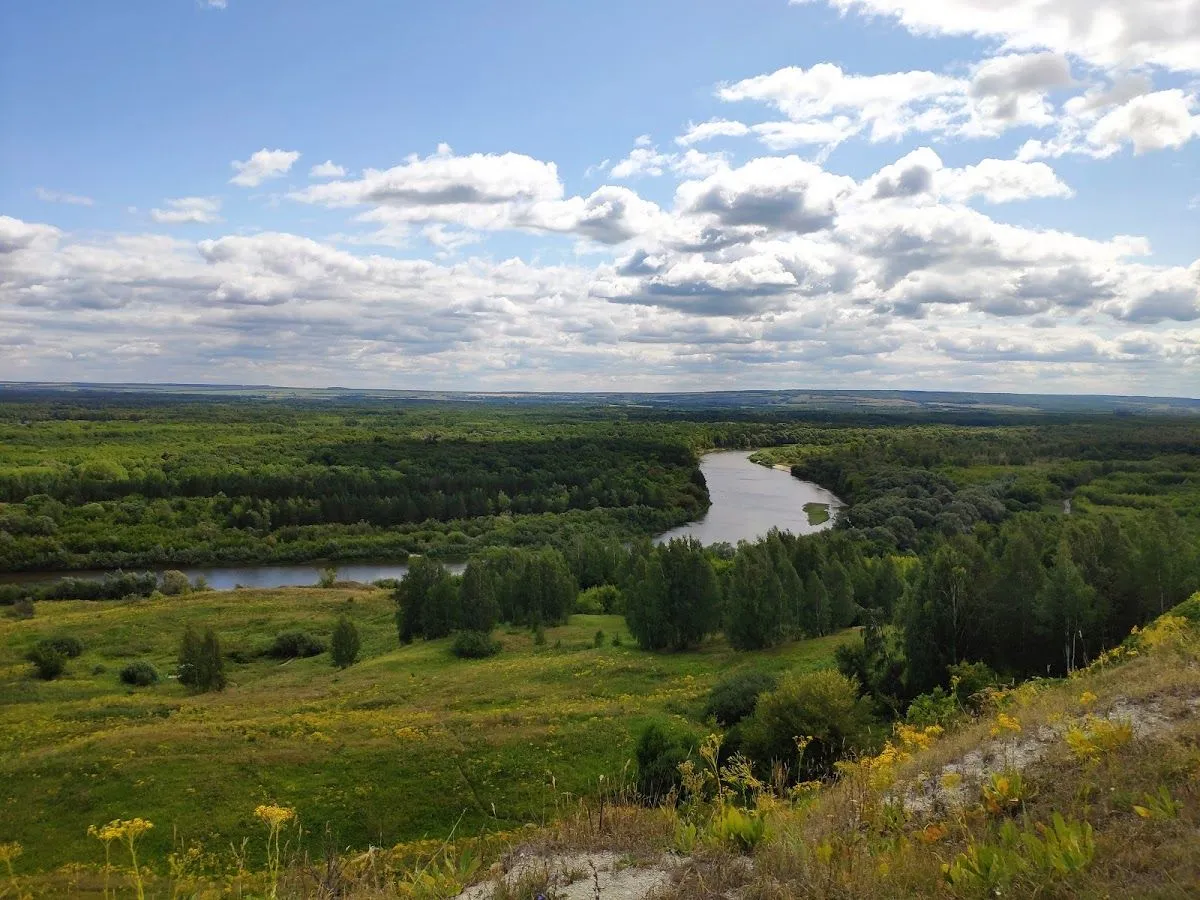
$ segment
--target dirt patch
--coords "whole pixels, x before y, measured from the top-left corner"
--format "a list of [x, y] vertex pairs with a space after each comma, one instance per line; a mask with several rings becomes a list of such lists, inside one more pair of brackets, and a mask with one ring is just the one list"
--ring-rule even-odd
[[[934, 774], [922, 773], [902, 796], [906, 810], [918, 815], [943, 815], [950, 810], [968, 805], [978, 798], [982, 787], [993, 775], [1008, 771], [1023, 771], [1035, 765], [1063, 738], [1069, 723], [1044, 725], [1029, 733], [990, 741], [943, 766]], [[1200, 697], [1194, 697], [1181, 705], [1175, 704], [1170, 707], [1156, 699], [1119, 698], [1097, 716], [1115, 722], [1129, 722], [1135, 738], [1144, 738], [1172, 728], [1183, 718], [1200, 710]]]
[[686, 858], [665, 855], [651, 864], [630, 864], [628, 856], [607, 852], [592, 852], [548, 856], [530, 853], [519, 853], [503, 862], [487, 881], [468, 888], [456, 900], [490, 900], [502, 884], [514, 885], [526, 878], [539, 878], [543, 876], [555, 900], [643, 900], [670, 884], [675, 871], [687, 862]]

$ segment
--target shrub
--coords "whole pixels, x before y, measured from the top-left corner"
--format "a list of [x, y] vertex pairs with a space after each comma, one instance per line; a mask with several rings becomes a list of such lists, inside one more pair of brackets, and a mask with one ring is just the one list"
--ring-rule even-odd
[[129, 663], [120, 670], [119, 677], [121, 682], [128, 685], [144, 687], [155, 684], [161, 679], [155, 666], [147, 661], [142, 660]]
[[212, 628], [207, 628], [202, 639], [190, 625], [186, 629], [181, 642], [178, 669], [178, 681], [202, 692], [223, 690], [227, 684], [219, 640]]
[[341, 669], [354, 664], [357, 660], [360, 648], [360, 641], [357, 629], [346, 616], [341, 616], [334, 629], [331, 640], [331, 653], [333, 664]]
[[712, 688], [705, 709], [705, 717], [711, 717], [719, 724], [726, 727], [733, 726], [753, 714], [760, 695], [773, 690], [777, 687], [778, 681], [776, 677], [768, 673], [756, 670], [748, 670], [733, 674], [723, 679]]
[[27, 657], [33, 665], [35, 676], [43, 680], [52, 680], [58, 677], [64, 672], [66, 663], [66, 656], [47, 641], [41, 641], [29, 653]]
[[648, 802], [656, 803], [681, 786], [679, 766], [690, 754], [693, 745], [689, 740], [671, 732], [660, 722], [651, 722], [639, 733], [635, 753], [637, 768], [637, 789], [641, 797]]
[[[802, 778], [818, 777], [828, 773], [836, 760], [863, 747], [867, 739], [871, 717], [868, 702], [859, 696], [856, 683], [833, 670], [789, 675], [777, 689], [760, 697], [754, 713], [745, 723], [744, 751], [764, 769], [777, 761], [786, 764], [793, 775]], [[808, 740], [802, 755], [797, 745], [797, 738]]]
[[191, 592], [191, 585], [187, 577], [181, 570], [169, 570], [162, 574], [159, 590], [166, 596], [173, 596], [185, 594]]
[[612, 585], [603, 585], [585, 589], [578, 596], [576, 602], [576, 612], [582, 614], [620, 614], [624, 612], [624, 595], [620, 589]]
[[76, 637], [63, 635], [47, 638], [39, 641], [39, 645], [44, 645], [52, 648], [68, 659], [80, 657], [84, 650], [84, 643]]
[[305, 658], [318, 655], [326, 651], [326, 646], [322, 641], [303, 631], [289, 631], [277, 634], [272, 644], [266, 651], [266, 655], [278, 659]]
[[461, 631], [456, 634], [451, 646], [451, 651], [456, 657], [468, 659], [476, 659], [490, 657], [500, 652], [501, 646], [489, 633], [477, 631]]
[[35, 609], [33, 600], [28, 597], [20, 597], [13, 602], [7, 613], [8, 617], [21, 620], [33, 618], [35, 614]]
[[605, 635], [603, 630], [597, 630], [594, 636], [593, 647], [598, 649], [603, 647], [605, 642]]
[[320, 569], [318, 584], [321, 588], [330, 588], [334, 587], [337, 581], [338, 571], [336, 567], [331, 566]]

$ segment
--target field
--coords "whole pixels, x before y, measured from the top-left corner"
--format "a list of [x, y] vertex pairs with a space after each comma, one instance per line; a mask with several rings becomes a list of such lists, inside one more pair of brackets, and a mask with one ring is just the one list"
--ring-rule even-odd
[[[490, 661], [460, 661], [449, 655], [446, 639], [398, 647], [391, 596], [381, 589], [311, 589], [206, 593], [140, 602], [43, 602], [31, 620], [0, 620], [0, 834], [25, 846], [25, 870], [98, 859], [99, 846], [85, 835], [89, 825], [141, 815], [157, 824], [146, 840], [147, 858], [163, 860], [174, 844], [196, 841], [221, 852], [258, 828], [252, 814], [256, 804], [274, 801], [295, 806], [307, 828], [318, 835], [328, 822], [342, 846], [357, 848], [448, 834], [461, 814], [460, 833], [509, 828], [554, 816], [556, 796], [594, 790], [600, 775], [619, 779], [631, 756], [634, 729], [651, 717], [679, 717], [681, 726], [698, 729], [705, 691], [723, 674], [742, 666], [799, 671], [832, 665], [833, 650], [850, 632], [736, 657], [719, 637], [686, 654], [649, 654], [636, 649], [620, 616], [573, 616], [567, 625], [546, 630], [546, 645], [536, 646], [529, 630], [498, 630], [504, 650]], [[224, 693], [193, 695], [172, 681], [137, 689], [119, 684], [118, 671], [128, 660], [149, 659], [164, 675], [173, 670], [180, 635], [188, 622], [217, 628], [226, 653], [239, 652], [253, 661], [226, 665], [232, 685]], [[299, 627], [325, 638], [344, 611], [363, 635], [363, 661], [344, 671], [333, 669], [328, 654], [284, 663], [252, 655], [281, 631]], [[65, 634], [81, 637], [87, 648], [59, 681], [29, 679], [23, 653], [40, 637]], [[596, 632], [606, 633], [603, 647], [594, 647]]]

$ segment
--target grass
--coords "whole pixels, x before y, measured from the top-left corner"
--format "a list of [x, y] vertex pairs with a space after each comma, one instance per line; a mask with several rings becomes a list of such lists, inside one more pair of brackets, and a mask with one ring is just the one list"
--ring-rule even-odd
[[830, 519], [830, 509], [829, 504], [819, 503], [806, 503], [803, 508], [807, 516], [809, 525], [813, 526], [822, 524], [826, 522]]
[[[213, 592], [159, 600], [114, 603], [40, 602], [32, 620], [0, 619], [0, 838], [23, 844], [22, 869], [32, 871], [101, 858], [87, 826], [139, 815], [155, 823], [138, 852], [161, 863], [172, 848], [195, 842], [221, 849], [261, 830], [253, 811], [261, 803], [294, 806], [308, 831], [318, 836], [328, 822], [340, 846], [360, 849], [425, 838], [444, 838], [461, 816], [460, 835], [547, 821], [563, 793], [593, 793], [601, 775], [617, 779], [632, 756], [633, 731], [649, 718], [669, 716], [698, 728], [705, 692], [732, 669], [751, 665], [778, 672], [829, 666], [842, 635], [794, 644], [759, 654], [736, 654], [719, 638], [686, 655], [647, 654], [636, 649], [620, 616], [574, 616], [567, 625], [549, 629], [542, 647], [524, 630], [498, 630], [503, 652], [492, 660], [462, 661], [450, 656], [448, 640], [397, 647], [391, 596], [377, 589], [303, 589]], [[173, 671], [179, 639], [187, 623], [216, 628], [226, 652], [241, 651], [249, 663], [225, 663], [231, 686], [222, 694], [193, 695], [172, 680], [144, 689], [121, 685], [118, 670], [131, 660], [146, 659], [164, 673]], [[343, 612], [355, 622], [362, 638], [361, 662], [346, 670], [334, 669], [327, 654], [283, 663], [257, 656], [281, 630], [302, 629], [326, 640]], [[32, 679], [23, 653], [43, 636], [79, 635], [87, 647], [58, 681]], [[623, 646], [593, 647], [596, 630], [623, 636]]]

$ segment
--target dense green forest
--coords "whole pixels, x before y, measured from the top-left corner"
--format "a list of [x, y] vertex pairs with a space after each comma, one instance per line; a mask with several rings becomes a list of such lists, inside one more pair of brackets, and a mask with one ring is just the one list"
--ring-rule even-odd
[[[978, 661], [1007, 676], [1068, 673], [1200, 586], [1200, 424], [1190, 417], [1061, 414], [976, 425], [885, 417], [720, 409], [677, 411], [606, 406], [277, 402], [120, 396], [96, 405], [67, 395], [0, 404], [0, 567], [6, 570], [169, 565], [223, 561], [344, 559], [407, 554], [472, 560], [465, 578], [454, 578], [433, 563], [397, 593], [400, 638], [439, 637], [456, 630], [487, 632], [498, 621], [535, 627], [561, 623], [579, 604], [594, 613], [626, 614], [633, 637], [647, 650], [687, 650], [720, 631], [735, 648], [751, 650], [862, 625], [863, 647], [843, 664], [881, 709], [896, 713], [923, 692], [948, 684], [952, 667]], [[847, 502], [832, 530], [803, 538], [775, 532], [753, 543], [705, 548], [687, 540], [654, 548], [645, 537], [703, 513], [709, 501], [697, 454], [716, 447], [760, 447], [758, 458], [831, 489]], [[156, 580], [124, 574], [87, 589], [75, 580], [41, 590], [42, 597], [150, 594]]]

